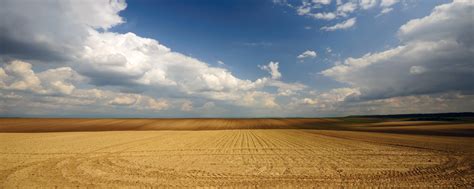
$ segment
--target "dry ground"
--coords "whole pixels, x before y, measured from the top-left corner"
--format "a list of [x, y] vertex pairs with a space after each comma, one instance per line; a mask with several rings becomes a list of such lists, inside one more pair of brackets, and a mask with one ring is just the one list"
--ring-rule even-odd
[[369, 122], [363, 123], [337, 119], [71, 119], [0, 119], [0, 188], [37, 187], [155, 187], [165, 186], [178, 187], [188, 186], [273, 187], [353, 186], [414, 187], [454, 187], [468, 188], [474, 186], [474, 123], [428, 122]]

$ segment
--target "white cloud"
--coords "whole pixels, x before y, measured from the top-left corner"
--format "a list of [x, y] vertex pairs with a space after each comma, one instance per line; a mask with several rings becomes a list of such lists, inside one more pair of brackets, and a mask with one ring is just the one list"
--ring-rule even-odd
[[50, 1], [46, 2], [40, 1], [28, 1], [4, 0], [0, 9], [0, 17], [5, 19], [0, 19], [0, 44], [2, 44], [1, 53], [5, 55], [14, 55], [21, 58], [50, 60], [62, 60], [74, 57], [75, 53], [81, 48], [81, 43], [87, 38], [89, 31], [96, 28], [107, 29], [124, 22], [118, 13], [126, 8], [125, 2], [121, 0], [94, 0], [78, 1], [72, 0]]
[[319, 102], [315, 99], [307, 98], [304, 98], [303, 101], [304, 104], [311, 105], [315, 105]]
[[336, 88], [328, 91], [317, 94], [316, 97], [312, 98], [306, 97], [300, 100], [297, 100], [297, 104], [309, 105], [313, 107], [322, 108], [329, 110], [330, 109], [334, 109], [346, 100], [347, 97], [353, 96], [357, 96], [361, 93], [357, 90], [359, 89], [347, 88]]
[[0, 70], [2, 82], [1, 80], [2, 88], [6, 89], [19, 90], [30, 90], [38, 93], [42, 92], [41, 80], [37, 76], [32, 69], [31, 64], [21, 61], [15, 60], [4, 66], [2, 70]]
[[249, 90], [255, 88], [255, 84], [248, 80], [241, 80], [224, 68], [212, 67], [205, 63], [191, 57], [172, 51], [168, 48], [155, 40], [137, 36], [133, 33], [121, 34], [107, 32], [103, 33], [93, 32], [86, 42], [86, 47], [83, 55], [80, 69], [83, 74], [89, 76], [94, 84], [101, 85], [102, 83], [120, 85], [139, 85], [151, 87], [167, 87], [177, 93], [194, 94], [198, 94], [202, 91], [228, 91]]
[[[411, 20], [401, 26], [398, 32], [398, 36], [403, 42], [414, 41], [426, 41], [449, 40], [458, 40], [458, 42], [467, 45], [471, 45], [474, 43], [472, 35], [472, 7], [474, 6], [474, 2], [469, 0], [456, 0], [451, 3], [437, 6], [433, 10], [430, 15], [425, 17]], [[471, 48], [473, 46], [467, 46]]]
[[298, 6], [296, 9], [298, 15], [306, 15], [310, 13], [312, 9], [312, 4], [310, 2], [304, 1], [303, 1], [301, 6]]
[[[303, 111], [313, 110], [313, 114], [316, 113], [320, 115], [348, 115], [387, 114], [413, 113], [422, 112], [445, 112], [470, 111], [469, 106], [472, 106], [472, 100], [474, 100], [474, 96], [471, 95], [467, 96], [456, 93], [442, 93], [444, 94], [424, 95], [415, 95], [382, 99], [363, 101], [346, 101], [348, 100], [338, 101], [324, 100], [324, 98], [314, 98], [296, 99], [296, 103], [292, 104], [300, 104], [298, 111]], [[320, 95], [326, 95], [332, 92], [327, 92]], [[432, 105], [436, 103], [436, 107]], [[345, 98], [350, 98], [350, 95]]]
[[277, 91], [279, 96], [288, 96], [297, 95], [298, 92], [303, 90], [307, 88], [307, 86], [299, 83], [286, 83], [276, 80], [272, 80], [274, 81], [269, 81], [268, 85], [270, 86], [277, 87]]
[[368, 9], [372, 8], [377, 4], [377, 0], [360, 0], [359, 3], [360, 7], [362, 7], [364, 9]]
[[216, 62], [220, 65], [225, 65], [225, 63], [223, 61], [219, 60]]
[[383, 8], [380, 13], [379, 15], [387, 14], [391, 12], [392, 10], [393, 12], [393, 8]]
[[133, 96], [118, 96], [116, 97], [110, 101], [109, 100], [109, 104], [114, 105], [123, 105], [127, 106], [135, 104], [137, 102], [137, 98]]
[[393, 5], [398, 3], [400, 0], [381, 0], [380, 5], [382, 7], [388, 7], [393, 6]]
[[267, 71], [271, 74], [271, 78], [273, 79], [277, 79], [281, 78], [282, 75], [281, 74], [278, 69], [279, 68], [279, 64], [280, 63], [271, 61], [268, 65], [259, 65], [259, 68], [263, 70]]
[[184, 111], [192, 111], [193, 109], [193, 105], [192, 101], [185, 101], [181, 106], [181, 110]]
[[[28, 6], [21, 2], [7, 0], [0, 9], [0, 20], [0, 41], [6, 48], [0, 48], [0, 61], [15, 60], [1, 63], [0, 72], [0, 114], [29, 115], [47, 112], [51, 115], [75, 114], [84, 115], [118, 114], [123, 115], [150, 114], [156, 116], [153, 111], [163, 111], [159, 115], [173, 115], [180, 110], [226, 111], [244, 112], [252, 116], [257, 110], [266, 114], [273, 110], [288, 115], [301, 110], [314, 115], [315, 109], [306, 110], [301, 106], [315, 108], [319, 111], [358, 111], [352, 105], [383, 111], [393, 108], [403, 112], [418, 105], [428, 110], [427, 104], [437, 102], [447, 109], [453, 106], [468, 109], [461, 99], [474, 99], [468, 95], [472, 74], [468, 60], [472, 60], [472, 38], [469, 32], [469, 14], [466, 10], [472, 9], [472, 2], [456, 1], [452, 5], [440, 6], [428, 17], [413, 20], [401, 27], [398, 35], [402, 43], [399, 47], [376, 53], [369, 53], [359, 58], [349, 58], [322, 73], [346, 84], [351, 87], [319, 92], [310, 92], [307, 86], [299, 83], [287, 83], [282, 81], [278, 62], [272, 62], [259, 68], [269, 72], [271, 76], [259, 78], [254, 81], [238, 78], [227, 69], [221, 68], [175, 51], [155, 40], [138, 36], [133, 33], [114, 33], [106, 30], [125, 21], [117, 14], [127, 6], [123, 1], [61, 1], [33, 2]], [[327, 12], [316, 11], [331, 3], [304, 1], [300, 14], [317, 19], [331, 20], [354, 14], [359, 6], [363, 9], [373, 6], [368, 1], [350, 4], [337, 3], [341, 8]], [[324, 29], [330, 31], [349, 28], [355, 25], [356, 17]], [[261, 43], [243, 44], [250, 46], [268, 46], [273, 44]], [[286, 106], [289, 99], [294, 100], [295, 107]], [[420, 93], [430, 94], [426, 96], [412, 96]], [[364, 98], [375, 100], [357, 101]], [[309, 59], [313, 53], [307, 53]]]
[[[349, 88], [337, 88], [328, 91], [318, 92], [307, 94], [310, 95], [301, 98], [293, 97], [292, 102], [284, 107], [299, 115], [308, 115], [308, 116], [316, 114], [324, 116], [347, 115], [390, 114], [392, 114], [426, 112], [443, 112], [470, 111], [470, 106], [473, 106], [474, 95], [465, 95], [456, 92], [452, 93], [447, 93], [427, 95], [412, 95], [408, 96], [360, 101], [356, 101], [350, 100], [356, 98], [361, 94], [357, 89]], [[436, 103], [436, 107], [432, 105]]]
[[[380, 13], [375, 16], [377, 17], [386, 14], [394, 10], [393, 6], [400, 2], [400, 0], [354, 0], [348, 1], [336, 0], [335, 6], [331, 5], [331, 1], [320, 0], [315, 0], [311, 1], [307, 0], [302, 0], [299, 6], [288, 6], [295, 9], [297, 14], [301, 16], [305, 16], [311, 18], [319, 20], [327, 20], [327, 21], [349, 17], [353, 17], [354, 20], [350, 19], [343, 23], [339, 23], [338, 27], [334, 27], [326, 26], [321, 29], [328, 31], [333, 31], [339, 29], [343, 29], [351, 27], [355, 24], [356, 20], [355, 19], [358, 11], [364, 11], [369, 10], [375, 7], [379, 7], [381, 9]], [[409, 6], [407, 0], [403, 0], [403, 7]], [[286, 0], [286, 4], [288, 4]], [[345, 23], [345, 25], [341, 24]]]
[[29, 91], [38, 94], [59, 94], [66, 95], [71, 94], [75, 87], [73, 83], [84, 80], [82, 77], [69, 67], [62, 67], [53, 69], [49, 69], [39, 73], [35, 73], [32, 68], [31, 64], [27, 62], [16, 60], [14, 60], [5, 64], [3, 68], [0, 68], [0, 89], [8, 90], [12, 90]]
[[[36, 96], [31, 93], [27, 95], [28, 101], [37, 98], [48, 103], [51, 109], [58, 106], [52, 104], [63, 104], [64, 108], [68, 107], [72, 109], [77, 108], [84, 105], [101, 107], [96, 110], [102, 110], [102, 113], [110, 113], [118, 111], [105, 108], [108, 104], [122, 108], [133, 109], [141, 111], [136, 113], [159, 110], [167, 110], [170, 106], [169, 102], [163, 99], [158, 100], [152, 97], [140, 94], [116, 92], [108, 90], [79, 88], [71, 83], [83, 80], [83, 77], [68, 67], [49, 69], [39, 73], [35, 73], [32, 69], [31, 64], [14, 60], [15, 64], [11, 63], [0, 69], [0, 74], [1, 92], [14, 91], [18, 91], [18, 89], [9, 88], [12, 81], [16, 81], [26, 77], [38, 78], [37, 87], [35, 91], [33, 91]], [[247, 107], [279, 107], [274, 94], [252, 90], [247, 91], [237, 90], [227, 91], [206, 91], [202, 93], [204, 97], [212, 99], [225, 101], [230, 104]], [[284, 90], [292, 94], [306, 87], [299, 83], [291, 84], [275, 80], [270, 80], [264, 77], [255, 82], [256, 87], [263, 87], [265, 86], [276, 87], [280, 93]], [[273, 62], [267, 66], [270, 71], [273, 69], [273, 77], [278, 70], [278, 64]], [[15, 70], [22, 70], [15, 72], [23, 74], [12, 76], [11, 67], [15, 65]], [[29, 107], [26, 103], [23, 107], [17, 107], [13, 109]], [[22, 91], [31, 90], [33, 87], [29, 87]], [[189, 104], [182, 106], [187, 109]], [[58, 97], [56, 94], [62, 94]], [[5, 99], [3, 96], [0, 100]], [[244, 97], [245, 101], [241, 102]], [[37, 102], [36, 105], [40, 106]]]
[[340, 30], [344, 30], [353, 27], [356, 23], [356, 18], [351, 18], [343, 22], [336, 24], [332, 26], [325, 26], [321, 28], [321, 30], [330, 31]]
[[253, 92], [248, 92], [244, 94], [239, 99], [239, 103], [243, 106], [253, 106], [269, 108], [275, 108], [279, 107], [278, 103], [276, 101], [275, 96], [269, 93], [265, 92], [255, 91], [251, 91]]
[[313, 3], [322, 4], [327, 5], [331, 3], [331, 0], [312, 0]]
[[474, 2], [461, 0], [438, 6], [428, 16], [418, 19], [414, 19], [401, 26], [398, 34], [402, 44], [397, 47], [380, 52], [367, 54], [359, 58], [348, 58], [342, 63], [322, 72], [322, 73], [339, 81], [350, 85], [355, 88], [360, 88], [361, 99], [379, 99], [418, 94], [429, 94], [459, 91], [470, 93], [474, 90], [472, 83], [472, 60], [474, 60], [474, 41], [472, 35], [472, 21], [469, 16], [474, 8]]
[[311, 50], [307, 50], [305, 51], [296, 57], [299, 59], [312, 58], [313, 58], [317, 57], [317, 53], [315, 51]]
[[339, 6], [338, 6], [336, 10], [338, 15], [345, 17], [350, 13], [354, 12], [357, 8], [357, 4], [356, 4], [352, 2], [348, 2], [344, 4], [343, 4]]
[[165, 110], [169, 108], [170, 107], [169, 103], [165, 100], [162, 99], [158, 100], [154, 99], [150, 97], [141, 97], [143, 98], [147, 98], [147, 103], [145, 107], [152, 110]]
[[[331, 12], [322, 12], [312, 13], [312, 10], [315, 9], [319, 8], [322, 5], [326, 5], [319, 2], [313, 2], [303, 1], [301, 6], [297, 6], [296, 11], [298, 15], [307, 16], [315, 19], [330, 20], [334, 19], [338, 16], [335, 13]], [[330, 2], [331, 1], [328, 1], [328, 5]]]
[[81, 76], [80, 76], [73, 70], [69, 67], [61, 67], [63, 68], [50, 69], [45, 71], [38, 74], [38, 76], [43, 82], [44, 87], [60, 93], [61, 94], [66, 94], [68, 95], [72, 93], [75, 88], [75, 87], [72, 83], [72, 82], [76, 82], [83, 79], [82, 78]]
[[[89, 77], [93, 84], [102, 85], [106, 84], [119, 86], [135, 84], [167, 86], [174, 86], [185, 93], [188, 86], [199, 86], [199, 88], [211, 88], [217, 90], [225, 90], [235, 84], [246, 85], [239, 82], [240, 80], [231, 75], [227, 70], [213, 68], [204, 63], [187, 56], [174, 52], [152, 39], [142, 38], [132, 33], [122, 34], [107, 32], [96, 32], [94, 28], [107, 29], [124, 21], [117, 13], [126, 7], [125, 2], [121, 1], [89, 1], [85, 2], [69, 1], [57, 1], [45, 3], [33, 3], [25, 7], [25, 3], [12, 1], [1, 7], [0, 14], [5, 15], [1, 25], [2, 31], [0, 39], [8, 39], [6, 46], [16, 48], [12, 50], [37, 48], [38, 49], [46, 49], [49, 53], [29, 52], [37, 49], [21, 52], [15, 52], [14, 57], [33, 59], [38, 59], [35, 54], [42, 54], [46, 57], [53, 57], [57, 55], [66, 58], [72, 68]], [[189, 70], [194, 70], [190, 76], [203, 80], [200, 85], [183, 83], [183, 80], [194, 80], [178, 76]], [[50, 84], [64, 93], [70, 93], [73, 87], [58, 80]], [[36, 8], [27, 14], [17, 14], [26, 10], [32, 7]], [[13, 87], [25, 87], [25, 82], [15, 83]], [[9, 22], [13, 20], [21, 20], [26, 22], [22, 24]], [[10, 45], [13, 43], [24, 44], [26, 48], [22, 48], [17, 45]], [[168, 66], [178, 63], [182, 68]], [[241, 82], [251, 84], [250, 80]], [[172, 76], [176, 78], [167, 78]]]
[[[9, 94], [7, 96], [1, 97], [0, 101], [10, 100], [16, 97], [23, 99], [23, 105], [18, 107], [15, 106], [18, 102], [1, 105], [4, 106], [14, 106], [11, 110], [21, 110], [26, 113], [26, 108], [33, 106], [44, 109], [35, 110], [42, 112], [58, 109], [65, 109], [70, 112], [74, 106], [78, 107], [87, 105], [89, 106], [96, 105], [101, 107], [101, 109], [110, 105], [115, 105], [126, 106], [133, 109], [142, 110], [161, 110], [165, 109], [169, 106], [165, 100], [157, 100], [148, 96], [140, 94], [130, 94], [107, 90], [96, 89], [78, 88], [78, 82], [84, 81], [84, 77], [79, 74], [69, 67], [52, 68], [38, 73], [34, 72], [30, 63], [16, 60], [4, 64], [0, 69], [0, 92]], [[109, 113], [113, 111], [108, 110], [101, 113]], [[89, 112], [94, 110], [86, 109]]]
[[321, 13], [307, 14], [316, 19], [331, 20], [335, 19], [338, 16], [334, 13], [330, 12], [325, 12]]

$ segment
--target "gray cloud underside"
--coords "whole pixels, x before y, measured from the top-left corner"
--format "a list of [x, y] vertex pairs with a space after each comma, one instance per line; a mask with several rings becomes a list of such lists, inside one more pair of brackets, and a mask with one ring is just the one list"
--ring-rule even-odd
[[424, 94], [431, 94], [457, 91], [470, 95], [474, 89], [473, 81], [474, 67], [474, 28], [472, 20], [472, 12], [474, 6], [472, 1], [454, 1], [453, 3], [437, 6], [431, 14], [422, 18], [412, 20], [400, 27], [398, 34], [402, 44], [389, 50], [375, 53], [369, 53], [359, 58], [349, 58], [343, 63], [322, 72], [322, 74], [340, 81], [360, 90], [361, 94], [358, 98], [365, 100]]
[[[106, 30], [125, 21], [118, 13], [126, 8], [125, 1], [70, 1], [26, 2], [6, 0], [0, 8], [0, 41], [0, 115], [109, 115], [128, 116], [133, 115], [170, 117], [183, 116], [303, 116], [379, 113], [458, 111], [470, 110], [473, 104], [472, 91], [473, 55], [472, 23], [469, 19], [473, 6], [471, 1], [456, 1], [435, 8], [431, 14], [423, 18], [411, 20], [399, 29], [400, 46], [382, 52], [370, 53], [358, 58], [348, 58], [343, 62], [321, 73], [349, 86], [345, 88], [337, 88], [326, 91], [317, 91], [303, 84], [283, 81], [284, 73], [280, 72], [278, 62], [272, 62], [259, 67], [269, 75], [253, 80], [239, 78], [226, 69], [212, 66], [199, 60], [174, 51], [154, 39], [144, 38], [132, 33], [114, 33]], [[339, 16], [343, 17], [353, 11], [350, 4], [340, 11]], [[370, 8], [373, 2], [365, 1], [361, 7]], [[435, 108], [429, 104], [439, 104]]]

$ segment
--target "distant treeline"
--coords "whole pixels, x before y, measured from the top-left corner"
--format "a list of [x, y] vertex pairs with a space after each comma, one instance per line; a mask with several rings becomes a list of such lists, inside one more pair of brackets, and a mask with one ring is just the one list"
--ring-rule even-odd
[[418, 114], [405, 114], [383, 115], [355, 115], [349, 116], [347, 117], [356, 118], [376, 118], [395, 119], [406, 119], [416, 121], [424, 121], [422, 120], [431, 121], [457, 121], [455, 120], [464, 121], [473, 121], [474, 119], [474, 112], [461, 112], [457, 113], [440, 113]]

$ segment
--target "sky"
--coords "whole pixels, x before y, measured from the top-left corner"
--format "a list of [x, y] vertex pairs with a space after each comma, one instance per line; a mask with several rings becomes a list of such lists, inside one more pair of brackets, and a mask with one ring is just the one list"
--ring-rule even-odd
[[0, 9], [0, 116], [39, 117], [318, 117], [379, 114], [456, 112], [474, 111], [474, 84], [474, 2], [469, 0], [345, 0], [230, 0], [226, 1], [204, 0], [160, 0], [156, 1], [138, 0], [85, 0], [43, 1], [3, 0]]

